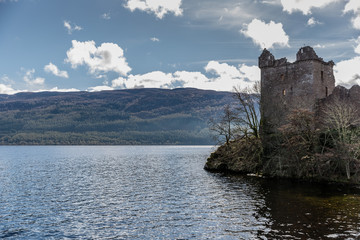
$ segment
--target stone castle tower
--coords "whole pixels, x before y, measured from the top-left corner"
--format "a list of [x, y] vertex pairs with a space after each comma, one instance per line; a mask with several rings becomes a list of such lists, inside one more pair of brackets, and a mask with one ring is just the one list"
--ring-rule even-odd
[[322, 58], [318, 57], [313, 48], [307, 46], [299, 49], [296, 56], [296, 61], [292, 63], [288, 62], [286, 58], [277, 59], [265, 48], [259, 58], [259, 67], [261, 70], [261, 105], [262, 133], [271, 133], [286, 122], [286, 118], [288, 114], [292, 109], [301, 108], [315, 111], [317, 101], [325, 98], [332, 93], [335, 87], [335, 79], [333, 73], [334, 61], [325, 62]]

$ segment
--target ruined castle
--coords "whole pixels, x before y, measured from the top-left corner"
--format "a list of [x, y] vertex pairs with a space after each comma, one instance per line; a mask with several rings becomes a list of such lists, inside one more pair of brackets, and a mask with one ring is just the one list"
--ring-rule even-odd
[[348, 99], [360, 105], [360, 87], [357, 85], [349, 89], [339, 86], [335, 87], [335, 79], [333, 73], [334, 61], [325, 62], [322, 58], [318, 57], [313, 48], [307, 46], [299, 49], [296, 55], [296, 61], [292, 63], [288, 62], [286, 58], [277, 59], [265, 48], [259, 58], [259, 67], [261, 70], [261, 117], [263, 122], [262, 129], [262, 133], [270, 133], [276, 131], [277, 128], [285, 123], [288, 113], [293, 109], [307, 109], [313, 112], [317, 110], [319, 103], [324, 103], [335, 95], [339, 97]]

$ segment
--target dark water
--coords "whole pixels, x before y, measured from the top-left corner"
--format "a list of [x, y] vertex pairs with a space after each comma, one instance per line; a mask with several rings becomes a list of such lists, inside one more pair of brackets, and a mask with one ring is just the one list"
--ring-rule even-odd
[[249, 177], [231, 176], [208, 173], [202, 169], [208, 155], [212, 151], [212, 147], [175, 147], [171, 146], [99, 147], [2, 147], [0, 149], [0, 238], [19, 239], [62, 239], [66, 238], [83, 239], [356, 239], [360, 238], [360, 195], [358, 190], [341, 187], [310, 184], [293, 183], [289, 181], [279, 181]]

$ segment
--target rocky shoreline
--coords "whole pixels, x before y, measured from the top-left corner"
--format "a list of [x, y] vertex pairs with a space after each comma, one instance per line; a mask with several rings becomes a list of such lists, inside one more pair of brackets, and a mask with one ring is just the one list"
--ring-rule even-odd
[[258, 154], [258, 144], [259, 144], [258, 140], [254, 140], [251, 144], [244, 140], [237, 140], [229, 142], [229, 145], [223, 145], [219, 147], [216, 151], [212, 153], [205, 164], [204, 169], [211, 172], [228, 172], [246, 174], [254, 174], [258, 172], [261, 168], [260, 156]]

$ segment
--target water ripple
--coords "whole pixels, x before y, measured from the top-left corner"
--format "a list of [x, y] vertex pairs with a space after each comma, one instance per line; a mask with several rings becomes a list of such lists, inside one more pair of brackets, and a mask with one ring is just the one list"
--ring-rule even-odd
[[206, 173], [203, 169], [204, 162], [213, 148], [209, 147], [124, 147], [1, 147], [0, 172], [0, 238], [15, 239], [157, 239], [266, 239], [281, 238], [286, 239], [319, 238], [326, 235], [329, 239], [335, 236], [348, 237], [359, 236], [359, 198], [357, 194], [321, 196], [305, 192], [302, 187], [259, 179]]

